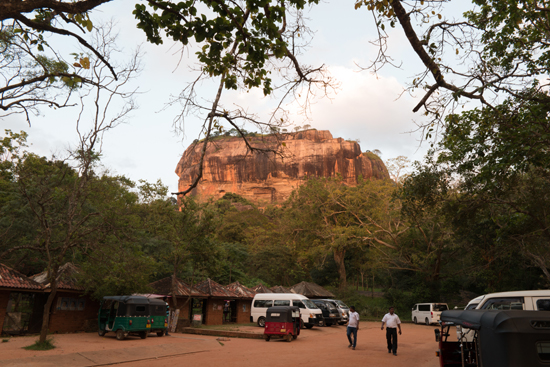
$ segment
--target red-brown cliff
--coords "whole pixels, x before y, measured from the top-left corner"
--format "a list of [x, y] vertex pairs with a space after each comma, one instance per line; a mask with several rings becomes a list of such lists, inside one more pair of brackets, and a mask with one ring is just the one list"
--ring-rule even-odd
[[[203, 199], [210, 197], [218, 198], [229, 192], [238, 194], [251, 201], [260, 204], [283, 202], [307, 177], [334, 177], [339, 174], [346, 185], [355, 185], [359, 177], [381, 179], [390, 177], [382, 160], [372, 153], [362, 153], [359, 144], [354, 141], [347, 141], [341, 138], [334, 139], [329, 131], [309, 130], [285, 135], [277, 139], [273, 136], [249, 137], [252, 146], [278, 150], [283, 154], [250, 152], [241, 137], [219, 137], [208, 146], [203, 169], [203, 177], [198, 186], [190, 193]], [[179, 177], [179, 192], [187, 189], [197, 175], [202, 144], [192, 145], [185, 151], [176, 168], [176, 173]]]

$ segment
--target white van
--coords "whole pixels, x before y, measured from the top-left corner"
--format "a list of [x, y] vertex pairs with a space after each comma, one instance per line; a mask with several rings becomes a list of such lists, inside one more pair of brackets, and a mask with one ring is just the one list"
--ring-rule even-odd
[[480, 296], [472, 299], [464, 309], [486, 309], [509, 310], [529, 310], [550, 311], [550, 290], [531, 290], [527, 291], [517, 291], [493, 293]]
[[267, 308], [274, 306], [295, 306], [299, 307], [303, 325], [307, 328], [311, 328], [315, 325], [321, 325], [323, 319], [322, 312], [313, 302], [303, 295], [290, 293], [260, 293], [255, 295], [252, 303], [250, 321], [253, 323], [257, 323], [259, 327], [264, 327]]
[[445, 303], [419, 303], [414, 305], [412, 309], [412, 321], [416, 324], [420, 322], [428, 325], [439, 322], [441, 313], [443, 311], [448, 310], [448, 305]]

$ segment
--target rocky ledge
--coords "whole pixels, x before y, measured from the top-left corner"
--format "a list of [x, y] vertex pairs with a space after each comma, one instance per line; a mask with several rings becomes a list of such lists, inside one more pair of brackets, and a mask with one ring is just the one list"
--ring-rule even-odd
[[[371, 152], [362, 153], [359, 144], [354, 141], [347, 141], [341, 138], [333, 138], [329, 131], [309, 130], [277, 136], [260, 136], [248, 137], [250, 144], [255, 147], [274, 150], [278, 152], [251, 152], [241, 137], [218, 137], [208, 145], [203, 171], [203, 177], [198, 186], [190, 193], [200, 199], [221, 197], [227, 192], [235, 193], [257, 204], [279, 203], [287, 199], [292, 191], [305, 181], [306, 177], [335, 177], [339, 174], [346, 185], [356, 185], [359, 177], [379, 179], [389, 178], [388, 171], [380, 158]], [[179, 177], [179, 192], [187, 189], [197, 175], [202, 143], [192, 145], [185, 151], [176, 168], [176, 173]]]

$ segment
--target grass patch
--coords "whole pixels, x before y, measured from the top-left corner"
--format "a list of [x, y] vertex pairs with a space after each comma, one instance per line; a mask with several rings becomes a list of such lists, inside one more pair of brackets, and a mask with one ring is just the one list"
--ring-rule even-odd
[[40, 340], [35, 341], [35, 343], [31, 345], [24, 347], [23, 348], [23, 349], [28, 350], [32, 350], [43, 351], [50, 350], [55, 348], [55, 346], [53, 342], [53, 338], [47, 338], [44, 342], [40, 342]]
[[9, 341], [9, 338], [4, 338], [3, 340], [2, 338], [2, 343], [5, 343]]

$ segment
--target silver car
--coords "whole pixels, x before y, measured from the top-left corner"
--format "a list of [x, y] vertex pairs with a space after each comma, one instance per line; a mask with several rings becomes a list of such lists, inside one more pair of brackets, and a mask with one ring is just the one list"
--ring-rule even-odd
[[341, 325], [343, 325], [347, 323], [349, 319], [349, 308], [344, 302], [340, 300], [330, 299], [324, 299], [326, 300], [334, 302], [337, 306], [342, 318], [341, 319], [338, 323]]

